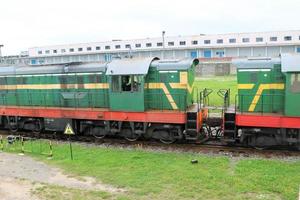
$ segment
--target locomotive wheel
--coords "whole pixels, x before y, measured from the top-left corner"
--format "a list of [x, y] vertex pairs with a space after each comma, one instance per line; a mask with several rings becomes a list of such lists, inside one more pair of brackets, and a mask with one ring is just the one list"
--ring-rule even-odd
[[140, 136], [134, 133], [131, 129], [127, 128], [128, 129], [124, 129], [122, 130], [122, 134], [123, 134], [125, 139], [131, 142], [133, 142], [137, 140]]
[[173, 133], [171, 131], [161, 130], [158, 134], [160, 135], [160, 139], [159, 139], [162, 143], [166, 144], [170, 144], [175, 142], [176, 140]]
[[8, 116], [7, 119], [8, 127], [10, 131], [14, 133], [18, 131], [18, 118], [13, 116]]
[[34, 124], [34, 129], [31, 131], [35, 134], [40, 134], [43, 128], [41, 122], [41, 121], [42, 120], [39, 119], [35, 120], [33, 124]]
[[95, 128], [91, 128], [92, 135], [96, 138], [98, 139], [102, 139], [107, 135], [107, 131], [102, 127], [93, 127]]

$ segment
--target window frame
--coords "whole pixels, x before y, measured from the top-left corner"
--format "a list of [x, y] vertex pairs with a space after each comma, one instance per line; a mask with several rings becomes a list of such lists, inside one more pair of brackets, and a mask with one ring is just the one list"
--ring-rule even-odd
[[229, 40], [228, 40], [230, 44], [234, 44], [238, 41], [237, 40], [236, 38], [229, 38]]
[[222, 39], [217, 39], [217, 44], [223, 44], [224, 42], [224, 40]]
[[250, 38], [249, 38], [245, 37], [247, 38], [242, 38], [242, 43], [250, 43]]
[[211, 40], [207, 40], [209, 39], [205, 40], [204, 39], [204, 44], [211, 44]]

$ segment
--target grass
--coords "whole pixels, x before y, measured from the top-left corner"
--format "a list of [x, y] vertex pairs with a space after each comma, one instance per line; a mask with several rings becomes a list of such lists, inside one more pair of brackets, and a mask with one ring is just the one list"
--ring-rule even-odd
[[51, 185], [44, 185], [36, 188], [32, 193], [37, 196], [41, 199], [50, 200], [100, 200], [111, 199], [114, 197], [113, 196], [106, 192], [98, 191], [90, 191], [74, 189], [63, 187]]
[[[74, 160], [70, 160], [69, 148], [68, 144], [56, 144], [54, 147], [54, 156], [52, 160], [47, 160], [46, 156], [42, 156], [38, 154], [32, 154], [37, 158], [52, 165], [58, 166], [75, 176], [90, 176], [95, 178], [104, 183], [119, 187], [125, 188], [128, 192], [121, 194], [112, 195], [101, 193], [78, 191], [76, 196], [83, 196], [87, 199], [94, 199], [94, 194], [101, 199], [220, 199], [296, 199], [298, 193], [300, 181], [300, 161], [265, 160], [261, 159], [245, 158], [237, 159], [224, 156], [209, 156], [197, 154], [185, 153], [159, 152], [146, 151], [141, 149], [127, 149], [96, 147], [87, 147], [74, 144]], [[45, 199], [61, 199], [61, 194], [65, 194], [65, 199], [74, 199], [62, 188], [49, 186], [37, 192], [42, 195], [46, 196], [52, 194], [52, 198]], [[197, 159], [199, 163], [194, 165], [189, 162], [193, 159]], [[39, 148], [39, 143], [33, 142], [33, 148]], [[47, 149], [46, 145], [43, 149]]]
[[[227, 76], [223, 77], [215, 77], [201, 78], [197, 78], [195, 82], [195, 88], [198, 88], [199, 92], [205, 88], [212, 89], [213, 93], [209, 96], [210, 101], [210, 105], [215, 106], [222, 106], [223, 104], [223, 99], [217, 95], [218, 90], [221, 89], [230, 89], [230, 96], [231, 102], [229, 103], [234, 104], [235, 102], [235, 97], [237, 93], [237, 83], [236, 76]], [[195, 95], [195, 100], [196, 98], [196, 93]]]

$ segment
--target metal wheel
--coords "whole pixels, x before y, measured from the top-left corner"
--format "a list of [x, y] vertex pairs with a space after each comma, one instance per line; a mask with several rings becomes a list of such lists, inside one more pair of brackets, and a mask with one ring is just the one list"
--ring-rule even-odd
[[14, 133], [18, 131], [18, 117], [16, 116], [8, 116], [7, 119], [8, 127], [10, 131]]
[[137, 140], [140, 136], [134, 133], [133, 132], [132, 130], [128, 128], [129, 129], [124, 129], [122, 130], [122, 134], [123, 134], [125, 139], [131, 142], [133, 142]]
[[102, 127], [93, 127], [92, 129], [91, 127], [91, 132], [94, 137], [98, 139], [102, 139], [107, 135], [107, 131]]
[[42, 124], [40, 119], [36, 119], [33, 123], [34, 125], [34, 129], [31, 131], [36, 134], [40, 134], [42, 130], [43, 129]]
[[159, 139], [162, 143], [166, 144], [170, 144], [175, 142], [176, 140], [173, 133], [171, 131], [163, 130], [161, 131], [159, 131], [160, 139]]

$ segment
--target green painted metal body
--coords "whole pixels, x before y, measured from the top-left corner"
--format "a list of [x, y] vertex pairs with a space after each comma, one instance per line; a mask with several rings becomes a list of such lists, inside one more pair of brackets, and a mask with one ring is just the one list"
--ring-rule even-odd
[[[144, 77], [145, 76], [141, 75], [139, 76], [135, 76], [140, 80], [136, 90], [128, 91], [123, 91], [120, 89], [116, 91], [114, 89], [112, 85], [112, 78], [114, 77], [109, 77], [110, 88], [109, 91], [109, 98], [110, 108], [111, 110], [122, 111], [141, 112], [145, 111], [144, 96], [144, 86], [143, 88], [144, 82]], [[117, 87], [122, 88], [121, 81], [122, 76], [115, 76], [115, 78], [119, 79], [119, 86]]]
[[0, 105], [19, 106], [61, 107], [80, 108], [107, 108], [118, 111], [141, 112], [148, 110], [176, 110], [185, 111], [187, 107], [193, 103], [193, 93], [192, 88], [194, 80], [194, 74], [195, 66], [193, 63], [187, 70], [179, 70], [159, 71], [156, 67], [150, 66], [148, 73], [145, 75], [139, 75], [139, 89], [135, 91], [114, 92], [111, 86], [112, 82], [112, 76], [105, 75], [105, 72], [99, 73], [70, 73], [54, 74], [16, 75], [0, 75]]
[[[73, 74], [69, 75], [67, 74], [58, 76], [54, 74], [55, 75], [42, 75], [36, 76], [24, 75], [0, 77], [1, 86], [6, 86], [10, 88], [0, 90], [0, 105], [22, 106], [63, 107], [100, 108], [109, 107], [108, 96], [108, 89], [85, 89], [83, 85], [88, 84], [92, 85], [97, 84], [107, 83], [107, 77], [103, 74], [91, 74], [87, 75]], [[27, 89], [21, 89], [23, 85]], [[15, 87], [20, 87], [17, 89], [12, 89]]]
[[290, 72], [289, 73], [285, 73], [286, 79], [285, 101], [284, 108], [285, 106], [285, 114], [289, 116], [300, 116], [300, 73]]
[[[272, 69], [259, 70], [259, 66], [257, 66], [258, 69], [253, 70], [249, 70], [239, 69], [237, 75], [237, 79], [239, 87], [238, 94], [238, 103], [240, 111], [245, 112], [251, 112], [274, 113], [283, 113], [284, 109], [284, 88], [278, 89], [285, 84], [285, 77], [281, 70], [281, 65], [274, 65]], [[241, 87], [247, 87], [248, 83], [254, 87], [246, 89]], [[275, 87], [277, 89], [271, 89]]]
[[[149, 72], [145, 78], [145, 99], [146, 109], [151, 109], [149, 110], [156, 109], [163, 110], [179, 110], [183, 111], [193, 103], [193, 91], [192, 89], [194, 81], [194, 72], [195, 66], [191, 66], [188, 70], [184, 70], [160, 71], [153, 67], [150, 67]], [[187, 74], [187, 83], [183, 83], [181, 79], [181, 74]], [[192, 91], [190, 92], [188, 89], [189, 86]], [[174, 106], [178, 108], [175, 109]]]

